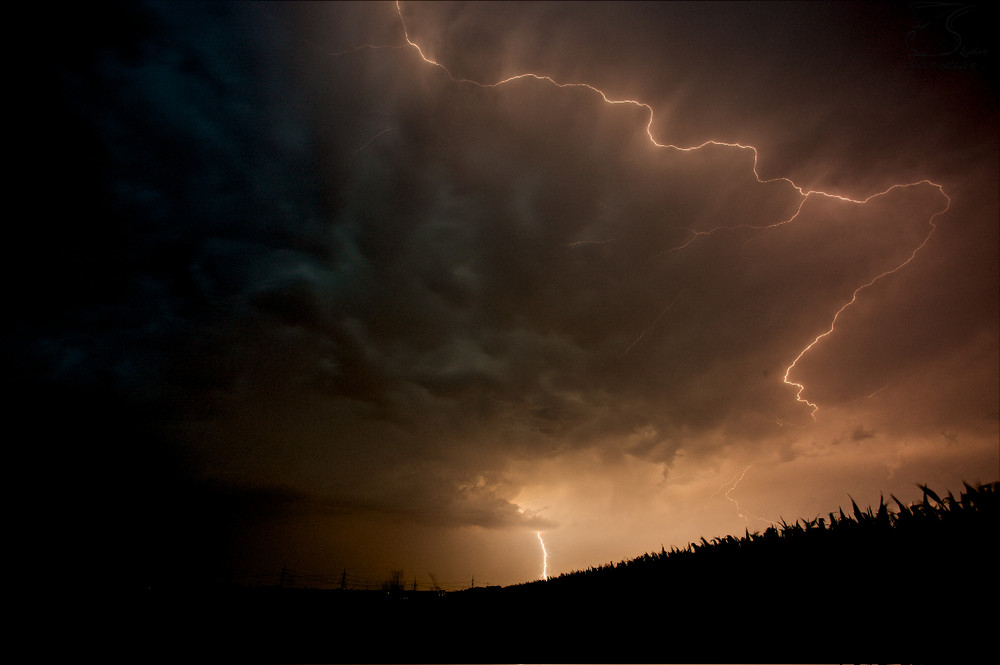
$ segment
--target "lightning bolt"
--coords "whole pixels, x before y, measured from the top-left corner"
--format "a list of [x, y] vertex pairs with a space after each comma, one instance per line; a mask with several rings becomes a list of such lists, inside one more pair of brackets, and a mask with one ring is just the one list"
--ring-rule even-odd
[[742, 481], [745, 475], [752, 465], [747, 465], [737, 476], [734, 480], [721, 486], [716, 492], [717, 494], [723, 488], [729, 486], [723, 497], [735, 505], [737, 514], [741, 518], [747, 521], [751, 519], [762, 521], [777, 527], [777, 523], [748, 513], [744, 514], [741, 510], [738, 501], [732, 495], [732, 493], [740, 482]]
[[[806, 190], [787, 177], [761, 178], [758, 170], [759, 152], [755, 146], [711, 139], [694, 146], [683, 147], [658, 141], [653, 133], [654, 111], [650, 104], [634, 99], [615, 99], [591, 84], [578, 82], [562, 83], [547, 75], [531, 72], [516, 74], [492, 83], [485, 83], [462, 77], [457, 77], [444, 65], [426, 54], [421, 46], [411, 38], [403, 13], [401, 0], [396, 0], [395, 7], [407, 46], [415, 50], [424, 62], [440, 69], [455, 83], [472, 85], [482, 88], [494, 88], [524, 80], [534, 80], [544, 82], [561, 89], [580, 88], [588, 90], [599, 96], [605, 104], [631, 106], [643, 111], [647, 117], [645, 132], [649, 141], [654, 147], [682, 152], [692, 152], [711, 146], [717, 146], [752, 152], [753, 158], [753, 172], [758, 184], [785, 182], [802, 197], [794, 213], [786, 219], [771, 224], [759, 226], [747, 225], [721, 226], [701, 231], [688, 228], [691, 236], [687, 241], [660, 254], [673, 252], [685, 248], [697, 240], [725, 230], [747, 229], [756, 230], [772, 229], [794, 222], [801, 214], [806, 202], [813, 197], [823, 197], [857, 205], [863, 205], [894, 190], [920, 186], [929, 186], [937, 189], [946, 201], [943, 208], [932, 215], [928, 221], [929, 229], [922, 241], [905, 260], [854, 289], [850, 299], [836, 311], [827, 330], [815, 336], [813, 340], [802, 349], [787, 367], [783, 376], [783, 382], [795, 390], [796, 401], [810, 408], [813, 419], [820, 406], [803, 397], [805, 385], [790, 378], [800, 359], [834, 331], [842, 313], [856, 303], [861, 293], [883, 279], [897, 272], [913, 261], [918, 253], [925, 247], [936, 229], [935, 220], [951, 207], [951, 199], [945, 192], [942, 186], [927, 179], [907, 184], [895, 184], [862, 200], [819, 190]], [[632, 348], [655, 324], [666, 310], [627, 348]], [[583, 240], [569, 245], [591, 244]]]
[[354, 154], [357, 154], [363, 151], [373, 142], [381, 136], [385, 134], [394, 130], [396, 128], [390, 127], [380, 131], [365, 142], [362, 146], [355, 150]]
[[946, 194], [941, 186], [928, 180], [924, 180], [917, 183], [906, 185], [895, 185], [884, 191], [859, 202], [851, 201], [855, 203], [866, 203], [873, 198], [883, 195], [896, 188], [909, 187], [925, 184], [936, 187], [945, 200], [945, 204], [943, 208], [932, 215], [928, 221], [930, 229], [922, 241], [910, 254], [906, 259], [894, 267], [879, 274], [866, 283], [856, 288], [853, 292], [851, 298], [836, 311], [827, 330], [817, 336], [805, 347], [801, 351], [786, 369], [783, 379], [784, 383], [797, 389], [796, 394], [796, 400], [810, 407], [813, 419], [818, 409], [818, 405], [802, 397], [805, 388], [804, 384], [793, 381], [789, 378], [800, 359], [822, 340], [834, 332], [838, 320], [842, 313], [853, 305], [857, 300], [860, 293], [885, 278], [897, 272], [913, 261], [916, 256], [927, 244], [936, 229], [935, 219], [946, 212], [950, 208], [951, 198]]
[[614, 241], [614, 239], [607, 239], [599, 241], [595, 240], [585, 240], [575, 241], [567, 244], [567, 246], [593, 245], [610, 243]]
[[540, 544], [543, 556], [542, 579], [547, 581], [548, 575], [547, 571], [548, 567], [548, 554], [543, 540], [540, 531], [536, 533], [537, 537]]
[[676, 300], [667, 305], [654, 320], [625, 350], [623, 355], [626, 354], [653, 329], [666, 312], [671, 308]]

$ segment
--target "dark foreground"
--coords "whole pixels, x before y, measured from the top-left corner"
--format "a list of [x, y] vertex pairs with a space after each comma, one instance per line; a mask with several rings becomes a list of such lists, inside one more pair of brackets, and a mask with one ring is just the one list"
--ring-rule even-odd
[[561, 598], [487, 591], [474, 597], [461, 593], [442, 598], [389, 598], [373, 593], [293, 590], [236, 590], [200, 595], [138, 599], [126, 621], [107, 626], [121, 637], [125, 657], [133, 662], [675, 662], [977, 662], [985, 655], [997, 653], [995, 577], [990, 590], [958, 571], [943, 588], [917, 580], [910, 583], [889, 579], [868, 589], [838, 589], [838, 571], [816, 570], [804, 576], [782, 580], [727, 576], [727, 585], [709, 584], [697, 595], [687, 585], [638, 593], [571, 594]]
[[994, 485], [942, 500], [932, 493], [919, 505], [893, 512], [885, 507], [791, 525], [738, 539], [730, 537], [539, 582], [511, 587], [467, 590], [450, 594], [226, 587], [205, 590], [137, 591], [116, 599], [105, 620], [100, 609], [91, 610], [99, 630], [91, 639], [106, 639], [107, 653], [132, 662], [508, 662], [977, 662], [997, 656], [997, 489]]

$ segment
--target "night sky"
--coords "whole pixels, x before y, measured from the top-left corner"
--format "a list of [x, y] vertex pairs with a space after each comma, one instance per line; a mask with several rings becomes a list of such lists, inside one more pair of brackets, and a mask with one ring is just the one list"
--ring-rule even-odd
[[997, 87], [985, 9], [977, 5], [833, 3], [390, 3], [128, 3], [62, 6], [30, 23], [44, 33], [26, 112], [32, 147], [12, 196], [31, 201], [8, 219], [8, 303], [15, 313], [4, 334], [15, 395], [7, 400], [24, 463], [14, 465], [59, 577], [135, 583], [277, 582], [282, 568], [336, 580], [385, 581], [394, 569], [423, 585], [516, 584], [542, 575], [541, 533], [552, 575], [722, 535], [888, 499], [917, 500], [920, 482], [942, 491], [1000, 478]]

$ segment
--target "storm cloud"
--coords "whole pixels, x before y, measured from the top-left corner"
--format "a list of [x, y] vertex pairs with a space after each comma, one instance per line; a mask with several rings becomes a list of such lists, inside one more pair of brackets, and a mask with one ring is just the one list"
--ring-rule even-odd
[[[113, 497], [114, 531], [166, 522], [181, 541], [208, 532], [221, 544], [191, 547], [227, 566], [412, 566], [436, 559], [462, 578], [461, 555], [549, 530], [557, 567], [574, 567], [748, 525], [715, 488], [738, 477], [766, 519], [834, 509], [848, 492], [861, 498], [929, 482], [992, 481], [997, 462], [997, 232], [996, 91], [972, 49], [980, 34], [964, 23], [968, 69], [928, 68], [931, 39], [915, 54], [907, 9], [853, 5], [556, 3], [498, 4], [148, 4], [82, 11], [62, 21], [44, 68], [47, 117], [37, 220], [16, 230], [17, 322], [8, 335], [30, 414], [50, 420], [42, 435], [64, 447], [72, 412], [88, 450], [64, 454]], [[529, 541], [476, 563], [507, 583], [533, 576], [535, 555]], [[105, 29], [81, 35], [70, 19]], [[385, 533], [407, 534], [404, 544], [385, 544]], [[490, 85], [526, 71], [539, 76]]]

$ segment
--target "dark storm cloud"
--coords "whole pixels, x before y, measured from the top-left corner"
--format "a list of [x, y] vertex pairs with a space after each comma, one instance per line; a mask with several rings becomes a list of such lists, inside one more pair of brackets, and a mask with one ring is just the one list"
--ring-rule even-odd
[[[781, 377], [861, 285], [902, 264], [927, 237], [948, 199], [929, 182], [894, 189], [864, 205], [814, 194], [805, 199], [788, 180], [758, 181], [749, 149], [712, 145], [692, 153], [653, 147], [646, 136], [647, 111], [634, 105], [608, 105], [593, 91], [528, 79], [493, 89], [457, 82], [405, 44], [394, 5], [153, 4], [129, 8], [135, 36], [121, 45], [106, 35], [82, 62], [57, 52], [50, 72], [63, 122], [81, 136], [63, 146], [80, 200], [54, 204], [55, 232], [24, 231], [32, 260], [44, 266], [17, 334], [30, 353], [24, 370], [130, 410], [141, 404], [156, 416], [104, 442], [113, 452], [148, 448], [146, 434], [157, 432], [149, 466], [162, 456], [211, 487], [185, 496], [218, 505], [222, 521], [269, 519], [276, 514], [381, 514], [403, 521], [452, 526], [548, 528], [556, 521], [520, 508], [514, 462], [541, 463], [592, 451], [613, 470], [633, 459], [660, 465], [665, 475], [680, 454], [694, 459], [776, 438], [784, 423], [807, 426], [811, 414]], [[490, 82], [528, 68], [648, 100], [656, 109], [655, 136], [688, 147], [710, 138], [771, 144], [762, 154], [764, 176], [790, 166], [798, 182], [864, 183], [854, 199], [937, 175], [922, 168], [931, 159], [909, 142], [914, 125], [873, 128], [866, 99], [886, 66], [866, 39], [851, 41], [850, 71], [839, 69], [848, 27], [826, 4], [804, 24], [753, 8], [707, 9], [555, 4], [475, 11], [463, 5], [414, 6], [411, 29], [459, 76]], [[955, 196], [954, 206], [906, 274], [910, 282], [880, 280], [838, 324], [851, 334], [832, 336], [798, 363], [791, 378], [806, 385], [803, 396], [827, 407], [850, 405], [910, 372], [924, 371], [995, 338], [995, 243], [979, 243], [987, 207]], [[892, 432], [867, 418], [846, 437], [874, 445]], [[913, 121], [888, 101], [908, 86], [893, 80], [869, 105]], [[933, 148], [950, 133], [922, 115], [915, 121]], [[964, 142], [941, 158], [950, 166], [976, 152]], [[525, 28], [527, 19], [555, 25], [551, 40]], [[640, 27], [650, 20], [668, 27], [677, 42]], [[722, 54], [726, 39], [740, 44], [745, 60]], [[949, 172], [968, 189], [988, 183]], [[880, 27], [867, 26], [862, 37], [886, 39]], [[697, 47], [706, 33], [718, 49]], [[833, 95], [838, 84], [857, 94]]]
[[863, 426], [859, 425], [851, 434], [851, 440], [857, 442], [866, 439], [875, 437], [876, 435], [873, 431], [865, 429]]

